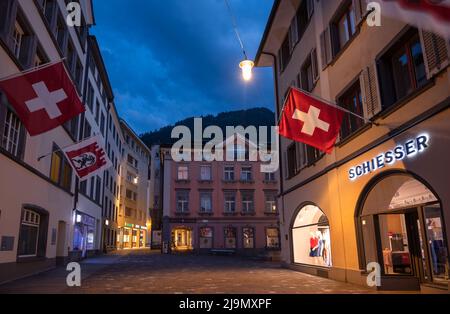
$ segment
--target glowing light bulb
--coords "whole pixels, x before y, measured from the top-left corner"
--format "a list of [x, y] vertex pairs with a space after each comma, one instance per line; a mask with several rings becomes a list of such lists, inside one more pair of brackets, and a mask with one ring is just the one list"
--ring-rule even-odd
[[247, 81], [251, 80], [252, 76], [252, 70], [254, 66], [254, 62], [250, 60], [245, 60], [241, 62], [239, 66], [242, 70], [243, 79], [246, 81]]

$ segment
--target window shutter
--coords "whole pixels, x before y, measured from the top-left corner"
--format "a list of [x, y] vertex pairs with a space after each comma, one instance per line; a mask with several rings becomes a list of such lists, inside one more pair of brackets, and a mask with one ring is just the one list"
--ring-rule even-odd
[[331, 39], [330, 34], [330, 29], [328, 26], [322, 33], [320, 36], [321, 50], [321, 54], [322, 70], [326, 68], [331, 61], [332, 59]]
[[3, 134], [4, 127], [6, 116], [7, 105], [6, 104], [6, 97], [0, 90], [0, 146], [2, 145], [1, 142]]
[[289, 30], [289, 35], [290, 49], [290, 53], [292, 53], [296, 44], [298, 41], [298, 31], [297, 22], [297, 18], [295, 17], [292, 21]]
[[364, 106], [363, 105], [364, 113], [365, 117], [369, 119], [381, 111], [381, 106], [377, 75], [376, 66], [375, 62], [373, 64], [363, 70], [360, 76], [360, 80], [362, 95]]
[[352, 0], [352, 5], [355, 12], [355, 17], [356, 25], [359, 25], [361, 22], [364, 15], [363, 10], [363, 5], [365, 1], [359, 0]]
[[19, 136], [18, 147], [17, 156], [20, 160], [24, 160], [26, 141], [26, 137], [27, 133], [25, 128], [23, 124], [21, 122], [20, 127]]
[[427, 78], [430, 79], [437, 74], [444, 68], [449, 65], [449, 56], [450, 52], [449, 43], [443, 38], [431, 32], [423, 30], [420, 30], [420, 37], [426, 70]]
[[311, 62], [312, 66], [313, 76], [314, 83], [316, 83], [318, 81], [319, 77], [319, 73], [317, 56], [317, 52], [316, 48], [314, 48], [311, 53]]

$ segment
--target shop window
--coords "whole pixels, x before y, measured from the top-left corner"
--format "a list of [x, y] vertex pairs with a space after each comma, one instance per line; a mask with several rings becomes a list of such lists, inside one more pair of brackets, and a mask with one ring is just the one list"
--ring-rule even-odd
[[[362, 101], [362, 96], [360, 84], [359, 80], [351, 87], [350, 87], [338, 101], [339, 105], [344, 108], [360, 116], [364, 116]], [[341, 140], [345, 139], [358, 130], [364, 125], [364, 120], [355, 116], [351, 114], [345, 113], [341, 129]]]
[[359, 224], [362, 246], [361, 250], [363, 266], [371, 262], [377, 262], [382, 265], [382, 273], [387, 276], [414, 276], [422, 283], [448, 284], [448, 251], [446, 243], [446, 236], [443, 221], [443, 212], [437, 196], [424, 184], [418, 180], [404, 173], [387, 175], [382, 180], [378, 179], [376, 184], [370, 187], [368, 194], [362, 196], [365, 200], [360, 212]]
[[213, 248], [213, 229], [210, 227], [201, 227], [199, 231], [200, 234], [199, 239], [200, 243], [199, 244], [200, 249], [209, 249]]
[[230, 249], [235, 249], [237, 248], [237, 244], [236, 239], [237, 235], [236, 228], [234, 227], [225, 227], [224, 230], [225, 248]]
[[331, 254], [330, 229], [328, 219], [318, 207], [313, 205], [307, 205], [300, 209], [293, 223], [292, 233], [293, 261], [297, 263], [325, 267], [332, 267]]
[[252, 249], [256, 246], [255, 245], [254, 228], [247, 227], [243, 228], [243, 248], [246, 249]]
[[426, 74], [423, 51], [417, 29], [413, 29], [408, 32], [378, 61], [380, 90], [382, 91], [382, 102], [383, 110], [387, 108], [424, 86], [428, 82]]
[[279, 249], [280, 247], [280, 237], [279, 230], [278, 228], [274, 228], [270, 227], [272, 228], [266, 228], [266, 248], [271, 249]]

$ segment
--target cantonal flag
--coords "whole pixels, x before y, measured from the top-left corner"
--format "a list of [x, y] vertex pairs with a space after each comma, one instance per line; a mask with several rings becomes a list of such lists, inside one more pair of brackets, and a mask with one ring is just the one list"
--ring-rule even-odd
[[98, 135], [84, 141], [63, 149], [62, 149], [78, 177], [82, 179], [95, 175], [112, 166], [112, 164], [101, 145], [101, 139]]

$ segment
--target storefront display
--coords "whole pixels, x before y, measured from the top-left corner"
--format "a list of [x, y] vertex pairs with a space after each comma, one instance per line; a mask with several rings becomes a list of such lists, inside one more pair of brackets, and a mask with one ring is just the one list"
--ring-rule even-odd
[[280, 247], [280, 242], [279, 244], [280, 239], [279, 234], [279, 229], [277, 228], [267, 228], [266, 231], [266, 244], [267, 248], [272, 249], [279, 249]]
[[74, 233], [73, 242], [73, 249], [76, 251], [81, 251], [84, 258], [86, 256], [86, 252], [95, 249], [95, 247], [96, 220], [92, 217], [87, 215], [80, 212], [76, 212], [75, 217]]
[[321, 210], [316, 206], [312, 205], [308, 205], [299, 210], [292, 229], [292, 233], [294, 254], [294, 262], [296, 263], [328, 267], [332, 267], [331, 256], [331, 251], [329, 225], [328, 220]]
[[213, 246], [213, 229], [209, 227], [203, 227], [201, 228], [200, 229], [200, 241], [199, 245], [200, 249], [211, 249]]
[[247, 228], [243, 228], [243, 247], [246, 249], [250, 249], [254, 248], [254, 230], [253, 228], [245, 227]]
[[231, 249], [235, 249], [237, 248], [236, 243], [236, 228], [232, 227], [225, 227], [224, 229], [225, 247], [226, 248]]

